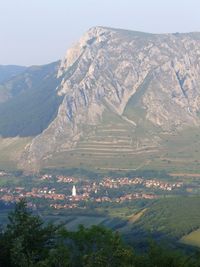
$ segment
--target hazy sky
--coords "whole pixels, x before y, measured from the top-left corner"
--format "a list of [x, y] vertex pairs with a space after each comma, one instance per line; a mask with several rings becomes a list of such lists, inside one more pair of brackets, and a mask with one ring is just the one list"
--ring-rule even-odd
[[73, 44], [83, 33], [93, 26], [99, 25], [104, 26], [159, 33], [168, 32], [177, 32], [200, 31], [200, 0], [0, 0], [0, 64], [17, 64], [21, 65], [44, 64], [62, 58], [67, 48]]

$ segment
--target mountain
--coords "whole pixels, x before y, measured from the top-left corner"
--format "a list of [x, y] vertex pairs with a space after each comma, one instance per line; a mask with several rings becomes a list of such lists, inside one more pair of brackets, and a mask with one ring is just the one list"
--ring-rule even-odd
[[24, 71], [25, 71], [26, 67], [13, 65], [0, 65], [0, 103], [6, 101], [8, 99], [9, 95], [6, 91], [1, 85], [8, 80], [9, 80], [20, 74]]
[[35, 66], [27, 68], [24, 72], [1, 84], [3, 90], [7, 95], [7, 99], [1, 98], [2, 102], [0, 105], [0, 133], [2, 137], [29, 136], [34, 136], [41, 133], [55, 117], [59, 105], [62, 97], [57, 96], [56, 91], [59, 81], [56, 77], [59, 61], [57, 62], [42, 66]]
[[25, 70], [26, 70], [26, 67], [25, 66], [9, 65], [0, 65], [0, 83], [5, 82], [5, 81], [10, 79], [21, 73]]
[[82, 38], [73, 46], [67, 52], [61, 63], [55, 63], [54, 68], [43, 66], [35, 72], [34, 67], [4, 83], [2, 91], [11, 92], [12, 97], [0, 105], [0, 117], [5, 119], [0, 119], [0, 134], [4, 137], [31, 137], [24, 150], [18, 163], [19, 168], [35, 169], [47, 167], [83, 167], [106, 169], [130, 169], [166, 167], [173, 171], [175, 165], [182, 168], [186, 163], [190, 165], [190, 169], [195, 169], [198, 165], [199, 156], [200, 96], [200, 33], [151, 34], [103, 27], [94, 27], [84, 34]]

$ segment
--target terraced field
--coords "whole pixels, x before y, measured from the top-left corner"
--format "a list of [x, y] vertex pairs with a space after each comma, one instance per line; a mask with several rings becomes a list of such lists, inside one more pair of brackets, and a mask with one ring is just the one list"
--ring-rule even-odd
[[[141, 143], [141, 136], [139, 139], [137, 132], [136, 127], [122, 118], [117, 118], [113, 116], [111, 120], [103, 121], [103, 123], [97, 126], [91, 131], [87, 137], [81, 139], [77, 145], [77, 147], [69, 152], [64, 151], [55, 156], [50, 163], [52, 166], [53, 160], [57, 164], [65, 164], [68, 166], [78, 167], [82, 165], [93, 168], [106, 169], [128, 169], [133, 170], [139, 168], [147, 163], [148, 163], [149, 159], [155, 155], [158, 151], [157, 146], [151, 142], [151, 139], [147, 138], [145, 132], [143, 133], [144, 137]], [[63, 158], [65, 159], [65, 163], [64, 163]], [[113, 123], [113, 119], [115, 120]]]
[[[54, 154], [44, 160], [42, 167], [49, 168], [81, 168], [101, 171], [114, 170], [112, 171], [125, 170], [138, 170], [142, 169], [159, 170], [165, 170], [171, 173], [177, 173], [181, 172], [188, 173], [200, 173], [199, 168], [200, 160], [200, 148], [199, 129], [189, 129], [179, 133], [165, 133], [161, 132], [149, 122], [145, 121], [145, 117], [144, 110], [140, 110], [139, 106], [133, 106], [127, 108], [122, 116], [117, 115], [116, 113], [109, 109], [106, 110], [104, 115], [100, 124], [84, 129], [85, 134], [80, 140], [75, 148], [68, 150], [64, 149]], [[31, 138], [21, 138], [17, 137], [13, 138], [0, 139], [0, 169], [16, 169], [19, 157], [24, 148]], [[129, 115], [134, 113], [134, 117]]]

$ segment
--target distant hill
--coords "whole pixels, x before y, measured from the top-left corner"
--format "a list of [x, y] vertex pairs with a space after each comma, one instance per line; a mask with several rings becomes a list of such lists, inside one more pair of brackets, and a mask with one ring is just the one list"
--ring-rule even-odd
[[58, 109], [59, 104], [62, 98], [57, 95], [55, 90], [59, 83], [59, 79], [56, 78], [57, 70], [59, 62], [55, 62], [44, 66], [34, 66], [28, 68], [20, 74], [3, 83], [1, 88], [9, 95], [6, 101], [0, 104], [0, 135], [3, 137], [26, 136], [35, 136], [43, 131], [55, 117]]
[[9, 79], [10, 79], [26, 70], [26, 67], [22, 66], [12, 65], [0, 65], [0, 83], [4, 82]]

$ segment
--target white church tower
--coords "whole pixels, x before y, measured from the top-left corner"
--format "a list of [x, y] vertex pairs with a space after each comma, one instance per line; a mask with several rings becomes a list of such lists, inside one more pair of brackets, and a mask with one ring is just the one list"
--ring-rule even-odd
[[76, 195], [76, 189], [75, 185], [73, 185], [72, 192], [72, 196], [75, 197]]

